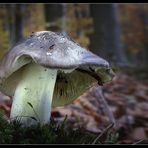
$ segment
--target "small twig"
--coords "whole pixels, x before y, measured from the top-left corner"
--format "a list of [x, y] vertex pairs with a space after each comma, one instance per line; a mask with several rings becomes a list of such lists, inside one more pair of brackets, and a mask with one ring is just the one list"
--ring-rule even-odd
[[[96, 92], [98, 93], [97, 98], [101, 100], [102, 104], [104, 105], [105, 111], [107, 115], [108, 116], [111, 123], [113, 123], [113, 126], [117, 125], [116, 124], [116, 122], [112, 112], [110, 111], [109, 106], [103, 95], [102, 88], [101, 86], [97, 85], [96, 86], [97, 91]], [[99, 97], [98, 98], [98, 96], [99, 96]]]
[[101, 134], [96, 137], [96, 139], [91, 143], [94, 144], [95, 144], [97, 140], [101, 137], [103, 137], [101, 136], [107, 132], [107, 131], [113, 127], [114, 123], [112, 123], [108, 125], [101, 133]]
[[143, 139], [140, 140], [132, 144], [133, 145], [139, 144], [145, 140]]

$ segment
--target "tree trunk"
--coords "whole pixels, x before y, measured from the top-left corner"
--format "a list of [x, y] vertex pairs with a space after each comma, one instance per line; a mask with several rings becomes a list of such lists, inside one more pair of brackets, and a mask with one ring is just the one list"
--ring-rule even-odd
[[90, 4], [90, 13], [94, 20], [94, 32], [90, 37], [91, 44], [89, 48], [93, 50], [93, 52], [103, 57], [109, 61], [110, 62], [118, 64], [122, 64], [126, 62], [126, 59], [123, 51], [121, 46], [120, 35], [121, 35], [120, 30], [117, 6], [117, 4]]
[[63, 4], [46, 4], [44, 5], [45, 11], [45, 20], [47, 25], [46, 26], [46, 30], [54, 31], [58, 31], [62, 29], [63, 29], [63, 25], [65, 25], [63, 22], [61, 26], [58, 26], [60, 25], [56, 23], [57, 20], [63, 18], [65, 21], [65, 18], [63, 17], [63, 13], [65, 13], [65, 5]]
[[7, 22], [7, 27], [9, 32], [9, 36], [10, 46], [13, 46], [16, 42], [20, 41], [23, 37], [24, 20], [24, 14], [26, 6], [25, 4], [6, 4], [7, 16], [8, 17]]
[[143, 65], [148, 66], [147, 64], [148, 62], [148, 39], [147, 41], [148, 37], [148, 12], [147, 14], [148, 10], [145, 9], [148, 9], [148, 8], [145, 7], [147, 6], [143, 6], [143, 12], [141, 17], [143, 22], [143, 26], [144, 36], [145, 41], [144, 39], [144, 45], [143, 60]]

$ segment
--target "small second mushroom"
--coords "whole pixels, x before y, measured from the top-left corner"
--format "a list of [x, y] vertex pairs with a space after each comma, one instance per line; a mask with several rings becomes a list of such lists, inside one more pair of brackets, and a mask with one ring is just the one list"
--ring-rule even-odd
[[27, 126], [40, 122], [42, 124], [49, 123], [50, 119], [51, 109], [52, 106], [60, 106], [71, 103], [75, 99], [89, 88], [90, 88], [93, 83], [98, 83], [101, 85], [106, 82], [111, 81], [114, 75], [114, 74], [108, 62], [102, 58], [83, 48], [71, 39], [68, 35], [61, 33], [57, 33], [49, 31], [43, 31], [39, 32], [32, 33], [30, 37], [26, 38], [23, 42], [19, 43], [10, 50], [8, 52], [3, 58], [0, 63], [0, 90], [5, 94], [13, 97], [13, 101], [10, 116], [10, 120], [18, 119], [21, 121], [22, 125]]

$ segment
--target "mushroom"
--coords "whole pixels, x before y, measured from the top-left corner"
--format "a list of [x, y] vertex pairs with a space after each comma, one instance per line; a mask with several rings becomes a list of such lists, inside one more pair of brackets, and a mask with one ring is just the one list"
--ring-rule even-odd
[[10, 50], [7, 53], [2, 59], [0, 63], [0, 90], [5, 94], [13, 97], [12, 108], [11, 107], [10, 120], [19, 119], [23, 126], [29, 126], [38, 123], [45, 124], [50, 122], [51, 107], [62, 106], [70, 103], [80, 95], [94, 84], [98, 82], [101, 85], [106, 82], [111, 81], [114, 75], [114, 74], [108, 62], [102, 58], [94, 54], [88, 50], [82, 47], [71, 39], [66, 33], [59, 32], [43, 31], [33, 33], [27, 38], [22, 42], [17, 44]]

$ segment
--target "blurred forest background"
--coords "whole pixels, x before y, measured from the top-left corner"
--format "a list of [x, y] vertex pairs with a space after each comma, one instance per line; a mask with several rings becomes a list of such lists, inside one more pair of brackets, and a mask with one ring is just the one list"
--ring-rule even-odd
[[[119, 124], [117, 130], [123, 136], [118, 138], [120, 139], [119, 143], [133, 143], [134, 140], [148, 139], [148, 80], [147, 82], [148, 74], [148, 4], [97, 4], [61, 3], [57, 4], [0, 4], [0, 58], [17, 42], [28, 36], [33, 32], [45, 30], [54, 31], [65, 31], [77, 42], [82, 46], [103, 57], [113, 65], [119, 66], [121, 71], [118, 71], [114, 80], [110, 83], [103, 86], [104, 95], [109, 104], [110, 108]], [[108, 119], [99, 109], [97, 101], [95, 98], [95, 89], [91, 89], [72, 104], [68, 106], [53, 109], [53, 116], [59, 119], [63, 117], [67, 114], [69, 115], [69, 123], [75, 127], [79, 125], [78, 124], [75, 119], [79, 117], [81, 125], [85, 126], [86, 129], [92, 132], [97, 133], [101, 132], [105, 125], [104, 123], [108, 123]], [[2, 107], [6, 110], [7, 114], [10, 110], [1, 100]]]
[[144, 4], [66, 4], [61, 4], [0, 4], [0, 58], [13, 45], [24, 37], [28, 36], [32, 32], [44, 30], [56, 31], [63, 30], [67, 31], [69, 35], [83, 46], [89, 49], [110, 61], [110, 62], [122, 64], [131, 64], [135, 65], [140, 64], [140, 66], [146, 66], [148, 62], [148, 5]]

